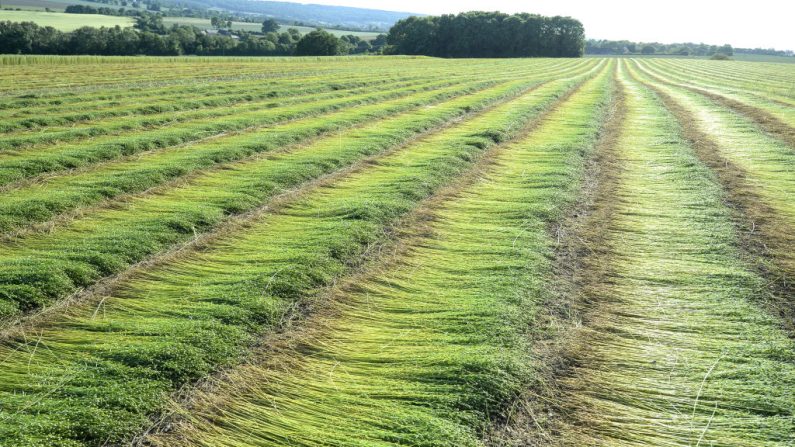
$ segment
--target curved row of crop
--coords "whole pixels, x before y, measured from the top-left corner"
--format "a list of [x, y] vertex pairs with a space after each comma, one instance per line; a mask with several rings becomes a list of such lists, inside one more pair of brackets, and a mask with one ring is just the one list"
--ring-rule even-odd
[[[292, 61], [283, 58], [279, 64], [274, 64], [270, 61], [262, 59], [241, 63], [227, 63], [222, 57], [214, 63], [184, 60], [174, 63], [162, 61], [144, 61], [140, 63], [51, 65], [45, 71], [39, 66], [0, 66], [0, 92], [12, 97], [36, 95], [45, 90], [45, 95], [58, 95], [66, 92], [83, 91], [88, 92], [109, 88], [122, 88], [126, 85], [181, 85], [208, 80], [234, 81], [244, 79], [260, 79], [325, 72], [331, 75], [343, 68], [351, 62], [339, 61], [312, 61], [307, 59]], [[384, 66], [383, 62], [373, 60], [373, 68]]]
[[702, 160], [715, 171], [727, 192], [727, 197], [738, 210], [739, 214], [736, 218], [748, 249], [753, 252], [752, 261], [759, 265], [759, 270], [765, 273], [774, 299], [766, 299], [767, 303], [785, 319], [785, 325], [793, 329], [792, 317], [795, 311], [794, 303], [790, 295], [795, 275], [795, 255], [791, 252], [795, 243], [795, 206], [790, 198], [795, 196], [795, 151], [792, 147], [761, 130], [755, 122], [715, 101], [689, 90], [655, 82], [640, 71], [632, 70], [633, 74], [655, 90], [668, 102], [686, 131], [686, 135]]
[[[15, 157], [24, 156], [41, 151], [60, 151], [82, 145], [95, 146], [136, 137], [144, 133], [167, 132], [170, 128], [178, 125], [183, 129], [189, 129], [191, 125], [197, 125], [197, 138], [205, 138], [226, 132], [224, 125], [228, 122], [234, 123], [234, 119], [255, 112], [269, 111], [275, 114], [279, 108], [333, 99], [339, 99], [385, 88], [383, 82], [352, 84], [346, 88], [330, 88], [325, 85], [296, 87], [280, 91], [271, 90], [275, 96], [269, 99], [270, 92], [260, 99], [227, 106], [222, 105], [174, 113], [168, 112], [133, 117], [125, 116], [92, 122], [84, 126], [67, 126], [55, 128], [49, 128], [44, 131], [29, 131], [7, 134], [0, 139], [0, 158], [5, 153]], [[387, 81], [390, 89], [432, 84], [431, 80], [421, 81], [395, 78]], [[212, 122], [219, 122], [217, 128], [210, 130], [204, 130], [199, 127]], [[157, 133], [150, 145], [159, 143]], [[188, 142], [193, 140], [186, 136]], [[229, 131], [238, 130], [233, 127]]]
[[[0, 127], [6, 134], [3, 139], [10, 138], [8, 132], [15, 129], [24, 129], [16, 134], [30, 134], [30, 129], [49, 132], [56, 130], [76, 129], [86, 132], [86, 127], [101, 129], [103, 125], [124, 123], [126, 117], [143, 115], [152, 120], [156, 115], [243, 103], [275, 101], [273, 98], [316, 92], [327, 92], [394, 82], [421, 82], [441, 78], [449, 80], [493, 72], [487, 67], [475, 67], [470, 71], [465, 73], [440, 70], [436, 73], [430, 73], [426, 70], [408, 71], [377, 76], [357, 70], [342, 74], [332, 83], [327, 76], [293, 77], [286, 79], [247, 81], [236, 83], [221, 83], [217, 82], [181, 89], [166, 88], [148, 89], [126, 88], [127, 97], [121, 99], [115, 95], [107, 99], [108, 94], [101, 95], [102, 100], [92, 102], [91, 97], [78, 95], [74, 102], [65, 106], [48, 104], [43, 107], [35, 107], [31, 100], [25, 100], [29, 104], [17, 105], [0, 119]], [[517, 65], [500, 74], [505, 75], [522, 70], [521, 66]], [[547, 67], [544, 71], [549, 72], [551, 67]]]
[[[130, 203], [121, 203], [121, 210], [114, 207], [102, 208], [46, 233], [28, 235], [17, 241], [12, 240], [0, 247], [0, 261], [4, 266], [0, 275], [0, 294], [6, 304], [4, 314], [12, 315], [22, 310], [35, 308], [64, 296], [101, 278], [124, 269], [129, 265], [180, 241], [184, 241], [218, 224], [230, 214], [238, 214], [287, 189], [337, 167], [336, 160], [347, 160], [346, 153], [335, 149], [351, 149], [354, 156], [361, 153], [362, 145], [342, 146], [339, 136], [334, 135], [294, 151], [275, 156], [285, 161], [269, 177], [265, 175], [274, 163], [272, 157], [256, 158], [243, 162], [241, 169], [231, 168], [211, 171], [183, 185], [177, 184], [159, 193], [144, 195]], [[470, 98], [451, 102], [456, 105], [482, 107], [517, 87], [515, 83], [498, 85]], [[403, 127], [399, 128], [397, 142], [387, 134], [376, 148], [381, 150], [426, 129], [426, 115], [420, 112], [407, 113], [408, 119], [419, 115], [423, 118], [405, 133]], [[455, 118], [466, 111], [461, 107], [442, 107], [439, 112], [442, 122]], [[324, 158], [314, 159], [315, 145], [329, 146], [336, 150]], [[365, 110], [365, 115], [382, 110], [380, 103], [371, 110]], [[307, 158], [317, 166], [314, 170], [301, 161]], [[157, 166], [146, 163], [141, 168], [156, 170]], [[347, 115], [361, 116], [354, 108]], [[281, 144], [280, 133], [273, 133]], [[199, 195], [190, 194], [198, 189]], [[439, 125], [439, 121], [427, 121]]]
[[316, 118], [298, 120], [256, 131], [234, 134], [172, 149], [150, 152], [94, 165], [86, 168], [47, 178], [24, 187], [8, 190], [0, 199], [0, 229], [7, 231], [36, 223], [46, 222], [68, 211], [96, 204], [103, 200], [111, 202], [119, 196], [142, 192], [171, 180], [183, 178], [188, 175], [199, 175], [198, 171], [212, 167], [221, 168], [228, 163], [254, 156], [298, 149], [325, 135], [343, 132], [357, 125], [364, 125], [375, 119], [495, 85], [495, 82], [470, 82], [462, 84], [422, 86], [401, 90], [397, 98], [346, 109]]
[[[117, 126], [126, 123], [131, 130], [135, 128], [135, 122], [130, 117], [148, 118], [153, 121], [160, 115], [218, 108], [232, 108], [226, 114], [235, 113], [233, 106], [238, 105], [252, 106], [259, 103], [261, 107], [278, 98], [287, 97], [293, 101], [295, 96], [316, 93], [331, 92], [387, 83], [410, 82], [420, 82], [426, 78], [414, 76], [373, 78], [360, 75], [356, 77], [349, 77], [338, 83], [329, 83], [327, 79], [298, 79], [294, 82], [284, 81], [277, 83], [250, 82], [240, 86], [239, 91], [227, 91], [217, 86], [210, 86], [203, 91], [199, 90], [182, 95], [169, 94], [165, 92], [158, 95], [154, 101], [147, 101], [145, 97], [131, 97], [128, 104], [113, 100], [101, 105], [86, 103], [79, 103], [65, 110], [48, 107], [44, 110], [37, 108], [25, 107], [23, 116], [11, 116], [0, 118], [0, 129], [3, 133], [0, 147], [20, 148], [20, 145], [5, 143], [8, 139], [32, 134], [31, 130], [38, 134], [55, 132], [70, 129], [86, 132], [90, 129], [97, 131], [107, 126]], [[63, 136], [55, 141], [64, 141]]]
[[[354, 106], [385, 99], [407, 93], [417, 88], [450, 85], [456, 80], [428, 80], [424, 83], [394, 84], [385, 89], [376, 85], [348, 92], [321, 94], [316, 97], [301, 98], [292, 105], [289, 101], [274, 108], [262, 107], [256, 104], [243, 107], [242, 112], [221, 119], [213, 114], [199, 113], [199, 119], [157, 128], [149, 132], [138, 132], [132, 131], [120, 136], [112, 135], [95, 138], [89, 145], [79, 141], [60, 145], [39, 147], [32, 150], [0, 152], [0, 187], [44, 174], [91, 165], [99, 162], [146, 151], [167, 149], [233, 132], [251, 132], [266, 126], [310, 116], [315, 116]], [[530, 77], [548, 78], [552, 73], [525, 74], [508, 72], [506, 77]], [[574, 71], [581, 71], [587, 64], [580, 64]], [[503, 76], [497, 75], [496, 80]]]
[[652, 74], [658, 74], [663, 79], [669, 82], [673, 82], [681, 86], [687, 86], [694, 89], [700, 93], [709, 94], [718, 99], [722, 98], [757, 109], [790, 127], [795, 130], [795, 108], [790, 104], [783, 104], [765, 93], [738, 89], [728, 89], [720, 84], [712, 83], [704, 83], [701, 79], [697, 80], [691, 76], [684, 75], [685, 71], [677, 71], [665, 66], [653, 65], [642, 63], [640, 69], [648, 71], [653, 68]]
[[[0, 103], [4, 99], [25, 99], [31, 97], [59, 97], [63, 95], [82, 94], [100, 91], [139, 88], [191, 85], [204, 82], [233, 82], [243, 80], [286, 78], [315, 75], [338, 79], [357, 67], [362, 61], [358, 58], [253, 58], [246, 61], [234, 62], [226, 58], [207, 59], [189, 58], [178, 58], [171, 62], [161, 58], [157, 60], [140, 59], [133, 63], [122, 61], [118, 64], [99, 63], [50, 65], [45, 69], [38, 65], [0, 66]], [[384, 75], [396, 75], [404, 71], [418, 69], [427, 71], [442, 70], [457, 65], [459, 71], [465, 71], [473, 67], [491, 67], [497, 70], [512, 66], [511, 61], [445, 61], [422, 58], [399, 58], [399, 65], [394, 58], [373, 58], [367, 61], [368, 70]]]
[[532, 326], [549, 272], [549, 254], [556, 241], [547, 229], [577, 197], [585, 163], [597, 140], [610, 95], [611, 70], [607, 68], [548, 113], [525, 136], [495, 148], [483, 173], [428, 209], [428, 224], [415, 231], [398, 257], [384, 265], [376, 264], [339, 290], [323, 314], [310, 316], [303, 326], [277, 344], [267, 343], [255, 360], [225, 375], [224, 382], [200, 398], [194, 397], [184, 426], [149, 440], [157, 445], [401, 445], [476, 446], [487, 427], [523, 389], [535, 380], [536, 360], [531, 353], [526, 331], [540, 330]]
[[560, 381], [563, 392], [559, 397], [562, 415], [558, 429], [561, 445], [662, 446], [711, 445], [782, 446], [792, 441], [795, 425], [792, 389], [795, 384], [795, 344], [780, 327], [782, 323], [757, 304], [765, 299], [765, 281], [745, 261], [722, 186], [684, 138], [678, 122], [652, 90], [631, 77], [632, 69], [622, 68], [620, 80], [626, 91], [626, 119], [615, 149], [617, 164], [614, 195], [600, 199], [612, 202], [613, 212], [604, 224], [605, 246], [591, 254], [588, 264], [597, 274], [584, 286], [585, 322], [573, 339], [570, 375]]
[[[371, 74], [364, 73], [351, 67], [332, 82], [322, 73], [296, 74], [288, 78], [280, 77], [253, 79], [245, 79], [236, 81], [212, 80], [187, 84], [183, 86], [168, 86], [130, 85], [123, 87], [92, 92], [62, 93], [56, 96], [30, 95], [10, 101], [0, 102], [0, 109], [4, 118], [18, 118], [37, 115], [43, 112], [61, 115], [70, 113], [91, 111], [114, 112], [114, 108], [121, 109], [117, 112], [136, 113], [151, 113], [161, 106], [168, 108], [174, 107], [172, 102], [187, 100], [199, 101], [227, 96], [236, 97], [268, 88], [285, 88], [293, 84], [306, 85], [317, 84], [323, 81], [331, 88], [338, 82], [360, 82], [368, 80], [377, 81]], [[427, 77], [431, 74], [424, 70], [407, 70], [401, 73], [383, 73], [383, 77], [387, 79], [397, 77]], [[151, 104], [151, 109], [142, 108]]]
[[[167, 96], [178, 99], [195, 98], [197, 94], [227, 93], [231, 94], [243, 92], [247, 88], [253, 86], [289, 84], [290, 79], [312, 82], [324, 78], [324, 73], [318, 72], [303, 73], [299, 71], [288, 77], [275, 76], [266, 72], [258, 77], [246, 77], [235, 80], [224, 79], [220, 77], [203, 80], [186, 77], [181, 85], [159, 85], [153, 82], [131, 83], [123, 85], [100, 87], [90, 91], [78, 88], [55, 91], [46, 88], [28, 93], [14, 96], [0, 97], [0, 116], [6, 117], [25, 116], [41, 112], [51, 112], [79, 110], [80, 105], [84, 104], [91, 109], [107, 109], [115, 105], [126, 106], [134, 104], [137, 97], [144, 102], [151, 102]], [[340, 73], [345, 76], [357, 76], [356, 72], [352, 67], [351, 70]], [[108, 73], [103, 70], [104, 76], [113, 78], [113, 74]], [[157, 72], [154, 68], [151, 74], [156, 76]]]
[[[144, 131], [150, 132], [162, 127], [187, 122], [186, 126], [194, 121], [198, 124], [206, 123], [210, 119], [217, 121], [222, 118], [234, 117], [264, 109], [272, 109], [288, 105], [339, 97], [365, 92], [372, 87], [387, 84], [391, 90], [397, 88], [401, 85], [408, 86], [439, 82], [440, 78], [450, 84], [467, 80], [483, 78], [483, 73], [475, 71], [464, 73], [446, 73], [440, 77], [439, 73], [423, 77], [402, 75], [396, 76], [383, 76], [369, 81], [349, 79], [345, 82], [330, 82], [326, 79], [316, 83], [309, 83], [298, 80], [293, 84], [280, 89], [266, 88], [262, 98], [256, 99], [257, 90], [247, 93], [245, 97], [251, 99], [229, 107], [222, 104], [197, 110], [190, 109], [177, 113], [172, 112], [185, 106], [175, 99], [165, 111], [136, 117], [124, 116], [110, 118], [75, 126], [50, 127], [43, 131], [28, 131], [9, 134], [0, 137], [0, 149], [19, 151], [37, 149], [47, 145], [62, 144], [91, 138], [91, 144], [96, 145], [106, 143]], [[523, 76], [527, 74], [520, 65], [512, 69], [498, 74], [504, 78]], [[542, 78], [553, 74], [558, 75], [564, 70], [554, 70], [550, 68], [546, 70], [539, 69], [531, 74], [535, 77]], [[87, 106], [81, 110], [86, 115], [94, 114], [98, 111]], [[138, 105], [143, 110], [153, 109], [152, 105]], [[204, 102], [195, 98], [187, 103], [195, 104]], [[573, 71], [578, 70], [583, 64], [569, 68]], [[221, 126], [216, 133], [222, 133], [225, 129]], [[97, 141], [97, 136], [109, 136]], [[43, 115], [52, 116], [49, 111]]]
[[707, 85], [715, 85], [724, 88], [760, 94], [786, 102], [795, 100], [795, 92], [792, 88], [790, 68], [784, 65], [751, 63], [723, 64], [719, 62], [705, 61], [695, 63], [676, 60], [659, 61], [650, 61], [662, 67], [669, 67], [682, 74], [686, 73], [700, 83]]
[[[276, 326], [319, 287], [327, 285], [346, 272], [372, 246], [385, 239], [385, 229], [474, 165], [491, 146], [512, 138], [560, 96], [582, 82], [587, 73], [576, 78], [558, 80], [527, 93], [531, 81], [513, 81], [482, 94], [460, 98], [449, 113], [460, 116], [464, 110], [483, 107], [501, 99], [509, 101], [360, 166], [358, 170], [300, 195], [272, 212], [253, 216], [247, 224], [214, 239], [200, 250], [188, 252], [140, 272], [119, 284], [111, 295], [98, 296], [35, 323], [38, 343], [29, 344], [26, 332], [7, 337], [0, 349], [0, 392], [6, 411], [0, 415], [0, 436], [10, 445], [95, 445], [128, 437], [145, 425], [147, 415], [162, 409], [168, 392], [235, 360], [259, 331]], [[425, 122], [436, 113], [434, 108], [377, 124], [354, 135], [365, 144], [358, 151], [377, 153], [408, 138], [406, 124]], [[288, 178], [304, 171], [307, 164], [284, 159]], [[319, 154], [336, 154], [343, 146], [327, 144], [327, 149], [318, 151], [321, 167], [329, 161]], [[234, 178], [254, 170], [249, 166], [227, 178]], [[213, 183], [214, 191], [222, 193], [223, 183]], [[275, 161], [260, 166], [278, 165]]]
[[373, 86], [355, 91], [323, 95], [315, 101], [308, 99], [272, 109], [256, 106], [242, 113], [223, 118], [209, 117], [154, 129], [150, 132], [133, 132], [128, 135], [100, 137], [90, 143], [78, 142], [43, 147], [30, 150], [0, 152], [0, 186], [9, 185], [37, 175], [81, 167], [112, 159], [145, 151], [174, 149], [189, 143], [235, 131], [252, 132], [264, 127], [308, 117], [315, 117], [339, 110], [393, 98], [410, 93], [426, 85], [431, 88], [435, 85], [445, 85], [447, 81], [432, 81], [426, 84], [412, 85], [399, 84], [393, 88]]
[[[38, 307], [75, 291], [181, 241], [185, 241], [219, 223], [230, 215], [252, 209], [279, 192], [353, 162], [356, 158], [383, 150], [428, 129], [515, 93], [538, 83], [531, 80], [509, 82], [435, 107], [406, 114], [354, 130], [348, 134], [327, 137], [305, 147], [268, 157], [255, 157], [224, 169], [210, 171], [187, 182], [157, 193], [130, 200], [118, 207], [98, 210], [63, 226], [54, 228], [46, 234], [33, 234], [0, 246], [0, 294], [4, 299], [6, 315], [12, 315], [22, 310]], [[342, 116], [377, 117], [389, 112], [388, 108], [374, 106], [370, 109], [353, 110]], [[424, 100], [402, 102], [404, 108], [433, 102], [434, 95], [426, 95]], [[544, 91], [555, 91], [560, 81], [543, 87]], [[385, 125], [396, 125], [391, 133], [384, 133]], [[456, 95], [451, 89], [445, 95]], [[280, 133], [274, 132], [274, 138], [280, 138]]]

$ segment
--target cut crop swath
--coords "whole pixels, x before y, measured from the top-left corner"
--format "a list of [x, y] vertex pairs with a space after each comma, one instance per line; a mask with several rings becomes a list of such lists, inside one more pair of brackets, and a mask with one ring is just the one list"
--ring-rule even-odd
[[279, 343], [267, 343], [255, 360], [228, 375], [225, 382], [193, 402], [187, 423], [175, 432], [155, 438], [156, 445], [350, 445], [352, 439], [363, 445], [395, 445], [476, 446], [489, 423], [536, 377], [526, 331], [531, 328], [543, 296], [543, 283], [550, 272], [548, 256], [556, 240], [546, 230], [576, 198], [585, 162], [595, 145], [608, 100], [611, 69], [605, 70], [548, 113], [527, 135], [496, 148], [485, 170], [428, 210], [430, 223], [412, 231], [399, 256], [356, 277], [333, 296], [333, 304], [321, 315], [311, 317]]
[[765, 281], [746, 266], [739, 251], [729, 208], [724, 205], [722, 188], [681, 136], [681, 129], [653, 92], [631, 78], [625, 68], [620, 79], [626, 90], [626, 121], [615, 149], [618, 165], [615, 195], [601, 199], [615, 201], [614, 212], [607, 221], [605, 246], [588, 265], [604, 270], [584, 290], [590, 307], [584, 328], [578, 334], [571, 376], [563, 381], [565, 393], [560, 397], [564, 410], [564, 444], [631, 446], [726, 445], [781, 446], [791, 441], [794, 432], [792, 388], [795, 384], [795, 344], [780, 327], [780, 322], [754, 303]]
[[[386, 229], [435, 192], [470, 168], [489, 147], [517, 135], [528, 122], [582, 80], [583, 76], [555, 81], [516, 98], [529, 87], [527, 81], [517, 81], [478, 100], [486, 105], [500, 99], [510, 99], [495, 108], [397, 150], [315, 190], [308, 191], [273, 214], [253, 217], [250, 223], [217, 238], [202, 249], [148, 268], [120, 284], [112, 295], [84, 302], [36, 323], [40, 340], [34, 354], [22, 335], [13, 336], [4, 342], [0, 385], [7, 416], [0, 424], [0, 433], [13, 445], [53, 440], [94, 444], [108, 439], [116, 441], [131, 435], [145, 425], [148, 415], [163, 408], [168, 392], [235, 360], [257, 332], [277, 326], [299, 304], [311, 298], [314, 289], [329, 284], [350, 269], [372, 245], [384, 240]], [[370, 129], [373, 138], [390, 128]]]

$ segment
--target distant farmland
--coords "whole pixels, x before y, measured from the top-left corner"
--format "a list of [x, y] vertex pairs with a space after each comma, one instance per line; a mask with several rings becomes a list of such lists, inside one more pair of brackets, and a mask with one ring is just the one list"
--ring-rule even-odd
[[519, 446], [788, 446], [794, 441], [795, 388], [795, 64], [662, 58], [492, 59], [448, 60], [418, 57], [259, 58], [0, 56], [0, 446], [179, 446]]
[[[174, 24], [189, 25], [204, 29], [213, 29], [209, 19], [182, 17], [164, 17], [163, 22], [168, 25]], [[372, 40], [382, 33], [329, 29], [325, 30], [337, 36], [350, 35], [354, 35], [366, 40]], [[232, 22], [232, 29], [253, 32], [260, 32], [262, 28], [262, 23], [240, 22]], [[290, 28], [298, 30], [301, 34], [305, 34], [315, 30], [315, 27], [310, 27], [282, 24], [279, 31], [282, 32]]]
[[22, 11], [0, 10], [0, 21], [23, 22], [34, 22], [41, 26], [50, 26], [62, 31], [72, 31], [84, 26], [103, 27], [115, 27], [113, 26], [129, 27], [134, 24], [133, 18], [127, 17], [113, 16], [94, 14], [75, 14], [59, 13], [39, 11]]
[[[72, 31], [82, 26], [103, 27], [112, 27], [117, 25], [123, 27], [131, 27], [135, 23], [133, 17], [125, 17], [94, 14], [70, 14], [62, 13], [65, 7], [72, 4], [77, 4], [95, 7], [102, 6], [102, 4], [76, 0], [16, 0], [11, 4], [2, 3], [4, 7], [19, 8], [24, 10], [0, 10], [0, 21], [23, 22], [33, 22], [41, 26], [51, 26], [62, 31]], [[162, 21], [168, 26], [174, 24], [194, 26], [201, 29], [213, 29], [209, 19], [186, 17], [179, 17], [165, 16]], [[336, 36], [354, 35], [366, 40], [372, 40], [382, 33], [372, 32], [343, 30], [323, 28]], [[251, 32], [261, 32], [262, 23], [252, 22], [232, 22], [232, 29]], [[293, 28], [304, 34], [314, 31], [316, 27], [282, 24], [280, 31], [285, 31], [289, 28]], [[51, 11], [44, 11], [47, 7]]]

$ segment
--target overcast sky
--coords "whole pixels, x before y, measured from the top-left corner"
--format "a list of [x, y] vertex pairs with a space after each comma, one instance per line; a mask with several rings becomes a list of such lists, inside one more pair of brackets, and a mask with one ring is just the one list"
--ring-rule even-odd
[[738, 47], [771, 47], [795, 50], [795, 0], [658, 0], [654, 1], [606, 0], [530, 0], [524, 1], [504, 0], [477, 1], [473, 0], [305, 0], [298, 3], [330, 4], [430, 14], [452, 13], [473, 10], [499, 10], [505, 12], [527, 12], [545, 15], [568, 15], [583, 21], [588, 38], [611, 39], [626, 39], [636, 41], [656, 41], [667, 43], [690, 41], [717, 44], [729, 43]]

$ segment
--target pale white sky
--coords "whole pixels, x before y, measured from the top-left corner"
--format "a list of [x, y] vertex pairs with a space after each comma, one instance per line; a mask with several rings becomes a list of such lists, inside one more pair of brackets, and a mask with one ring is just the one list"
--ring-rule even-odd
[[795, 50], [795, 0], [657, 0], [653, 1], [607, 0], [529, 0], [525, 1], [505, 0], [478, 1], [472, 0], [304, 0], [298, 1], [288, 0], [301, 3], [330, 4], [430, 14], [453, 13], [472, 10], [499, 10], [505, 12], [526, 12], [547, 15], [569, 15], [583, 22], [588, 37], [613, 40], [624, 39], [636, 41], [656, 41], [667, 43], [688, 41], [715, 44], [729, 43], [738, 47], [771, 47]]

